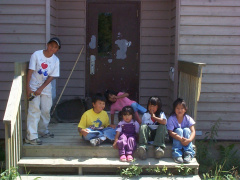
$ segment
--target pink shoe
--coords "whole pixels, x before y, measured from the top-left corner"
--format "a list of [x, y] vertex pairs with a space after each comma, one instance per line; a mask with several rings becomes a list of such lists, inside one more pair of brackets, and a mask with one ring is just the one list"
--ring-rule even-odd
[[120, 157], [120, 161], [124, 162], [128, 161], [127, 160], [125, 155], [121, 155]]
[[133, 160], [133, 159], [132, 155], [128, 155], [127, 158], [127, 159], [128, 162], [132, 162]]

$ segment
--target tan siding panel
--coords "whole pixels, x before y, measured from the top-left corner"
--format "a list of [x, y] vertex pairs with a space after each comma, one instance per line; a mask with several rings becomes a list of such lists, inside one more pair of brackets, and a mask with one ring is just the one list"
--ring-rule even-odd
[[0, 53], [12, 53], [12, 49], [14, 49], [14, 53], [32, 53], [37, 50], [39, 50], [39, 48], [44, 49], [45, 49], [45, 45], [39, 44], [0, 44]]
[[156, 28], [169, 27], [169, 20], [142, 20], [142, 27], [146, 27], [151, 28], [149, 27]]
[[68, 1], [64, 2], [59, 2], [58, 5], [58, 9], [61, 10], [85, 10], [85, 6], [86, 6], [84, 1], [80, 2], [82, 1], [77, 2], [73, 2], [69, 3]]
[[75, 36], [76, 35], [81, 36], [85, 36], [86, 34], [85, 28], [81, 28], [65, 27], [59, 27], [58, 30], [58, 34], [61, 36], [66, 36], [71, 35]]
[[144, 71], [148, 72], [152, 72], [156, 71], [154, 72], [164, 71], [168, 71], [169, 69], [169, 65], [167, 64], [153, 63], [155, 64], [151, 63], [153, 64], [145, 63], [141, 63], [141, 71], [144, 72]]
[[162, 88], [166, 88], [168, 85], [168, 80], [141, 80], [141, 83], [140, 88], [157, 88], [161, 89]]
[[[83, 88], [85, 85], [84, 79], [79, 79], [79, 77], [75, 79], [71, 77], [71, 78], [68, 83], [67, 86], [67, 88], [72, 87], [72, 88], [81, 87]], [[65, 83], [66, 85], [67, 79], [63, 78], [65, 79], [59, 79], [58, 82], [59, 87], [64, 87]]]
[[159, 20], [164, 19], [168, 19], [169, 17], [169, 13], [166, 11], [143, 11], [142, 10], [141, 15], [142, 20], [151, 19], [149, 20], [154, 20], [158, 19]]
[[169, 47], [167, 46], [142, 46], [141, 49], [141, 54], [169, 54]]
[[169, 36], [169, 29], [165, 29], [153, 28], [142, 28], [141, 31], [141, 33], [143, 37], [146, 36], [154, 37], [163, 36]]
[[168, 11], [170, 9], [170, 5], [172, 5], [168, 2], [162, 2], [158, 1], [158, 2], [149, 1], [147, 2], [142, 2], [142, 10], [144, 11], [148, 10], [151, 11], [155, 10], [159, 11], [163, 10], [161, 11]]
[[[85, 79], [85, 73], [82, 71], [74, 70], [72, 74], [71, 79], [82, 79], [80, 78]], [[61, 70], [60, 75], [60, 77], [69, 77], [71, 71]]]
[[180, 44], [192, 44], [211, 45], [224, 45], [222, 46], [229, 45], [240, 45], [240, 37], [238, 36], [205, 36], [193, 36], [182, 35], [180, 39]]
[[58, 25], [60, 26], [58, 27], [64, 27], [69, 26], [73, 28], [85, 27], [85, 19], [59, 19]]
[[189, 5], [204, 6], [240, 6], [240, 2], [237, 0], [227, 0], [229, 1], [221, 0], [214, 1], [200, 0], [196, 1], [188, 0], [181, 0], [181, 5]]
[[[231, 129], [233, 131], [240, 131], [240, 127], [239, 122], [228, 122], [228, 119], [222, 119], [222, 121], [220, 121], [219, 128], [218, 127], [218, 132], [221, 131], [225, 131], [227, 129]], [[214, 124], [214, 122], [208, 121], [200, 121], [202, 122], [196, 121], [198, 122], [197, 125], [197, 129], [203, 129], [203, 130], [207, 127], [212, 127]]]
[[240, 98], [240, 93], [233, 93], [217, 92], [202, 92], [200, 98], [200, 102], [216, 102], [227, 103], [227, 102], [231, 103], [240, 102], [239, 100]]
[[148, 97], [152, 95], [156, 95], [166, 97], [168, 96], [168, 89], [143, 89], [142, 87], [141, 92], [142, 96]]
[[232, 16], [240, 16], [240, 7], [233, 7], [235, 6], [227, 7], [228, 6], [222, 7], [217, 7], [203, 6], [205, 7], [197, 6], [182, 6], [181, 9], [181, 15], [190, 15], [213, 16], [225, 17]]
[[201, 25], [218, 26], [240, 26], [240, 18], [238, 17], [211, 17], [205, 16], [207, 17], [197, 16], [181, 16], [181, 25]]
[[76, 19], [77, 17], [85, 19], [86, 18], [86, 14], [84, 10], [80, 11], [78, 9], [76, 10], [61, 10], [61, 13], [59, 13], [59, 18], [61, 19], [63, 18], [70, 19], [75, 17]]
[[234, 122], [239, 120], [239, 113], [235, 112], [198, 112], [198, 115], [197, 116], [199, 121], [210, 121], [215, 122], [219, 119], [221, 119], [225, 122], [226, 120], [230, 122]]
[[238, 103], [205, 103], [199, 102], [198, 105], [198, 111], [211, 112], [211, 111], [216, 112], [239, 112], [240, 106], [240, 104]]
[[204, 45], [206, 46], [198, 45], [193, 45], [195, 46], [189, 45], [180, 45], [180, 50], [182, 53], [183, 54], [228, 54], [230, 55], [235, 54], [239, 55], [240, 53], [240, 46], [222, 46]]
[[[45, 44], [45, 35], [43, 34], [3, 34], [5, 35], [1, 35], [0, 42], [1, 44], [16, 43], [21, 44], [30, 43], [41, 43]], [[33, 41], [34, 38], [34, 42]]]
[[37, 33], [44, 34], [45, 32], [45, 25], [24, 25], [22, 24], [17, 26], [14, 24], [2, 24], [0, 29], [0, 33], [25, 33], [23, 34], [27, 33], [34, 34], [34, 33], [39, 34]]
[[240, 74], [233, 74], [235, 75], [229, 74], [204, 74], [202, 79], [202, 83], [218, 83], [231, 84], [235, 83], [240, 84]]
[[202, 89], [200, 90], [204, 93], [205, 92], [218, 92], [233, 93], [238, 93], [240, 88], [240, 84], [227, 84], [229, 85], [223, 84], [202, 84]]
[[209, 73], [213, 74], [211, 73], [226, 74], [239, 74], [240, 64], [238, 65], [210, 65], [206, 66], [203, 70], [204, 73]]
[[45, 24], [45, 19], [46, 19], [44, 15], [20, 15], [22, 16], [16, 15], [1, 15], [0, 18], [0, 23], [3, 24]]
[[[81, 44], [78, 44], [74, 45], [64, 45], [64, 47], [65, 48], [61, 49], [61, 53], [79, 53], [84, 44], [80, 45]], [[82, 56], [85, 56], [85, 54], [83, 51]]]
[[160, 72], [141, 72], [141, 78], [140, 76], [141, 81], [144, 80], [164, 80], [168, 79], [168, 75], [167, 73], [163, 73], [159, 71]]
[[[62, 61], [61, 64], [61, 70], [70, 70], [71, 71], [73, 67], [74, 63], [72, 61], [71, 63], [64, 61]], [[82, 62], [78, 62], [78, 64], [75, 68], [76, 72], [78, 70], [84, 70], [85, 68], [84, 64], [86, 63]]]
[[142, 37], [141, 40], [141, 45], [144, 46], [148, 46], [146, 45], [150, 46], [165, 45], [169, 44], [169, 37]]
[[[209, 55], [209, 54], [204, 55], [200, 54], [196, 55], [187, 55], [181, 54], [180, 56], [179, 54], [179, 59], [182, 60], [193, 62], [200, 62], [207, 63], [207, 65], [214, 64], [239, 64], [240, 55], [223, 55], [213, 54]], [[204, 68], [205, 70], [205, 67]]]
[[[18, 15], [22, 15], [26, 14], [33, 15], [40, 14], [44, 15], [46, 11], [45, 5], [39, 5], [41, 6], [33, 5], [11, 5], [7, 4], [9, 5], [2, 5], [0, 6], [0, 10], [1, 14], [7, 14], [14, 15], [12, 14]], [[2, 4], [2, 0], [0, 3], [1, 4]]]
[[169, 57], [170, 59], [169, 55], [156, 55], [150, 54], [146, 55], [144, 53], [141, 57], [141, 62], [153, 62], [164, 63], [168, 63], [169, 61]]
[[[62, 38], [61, 36], [61, 41], [64, 42], [65, 45], [69, 45], [67, 44], [72, 45], [85, 44], [86, 43], [85, 40], [85, 36], [63, 36]], [[71, 41], [68, 40], [71, 39]]]
[[234, 27], [220, 26], [216, 27], [208, 26], [180, 26], [179, 30], [181, 35], [214, 35], [240, 35], [239, 27]]

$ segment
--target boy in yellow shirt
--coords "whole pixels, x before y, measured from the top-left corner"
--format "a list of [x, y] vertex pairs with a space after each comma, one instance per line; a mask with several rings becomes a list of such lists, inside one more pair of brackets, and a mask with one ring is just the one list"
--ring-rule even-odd
[[80, 134], [85, 140], [90, 141], [90, 143], [94, 146], [100, 145], [104, 140], [109, 139], [112, 141], [114, 140], [116, 132], [114, 128], [116, 127], [113, 125], [109, 125], [109, 119], [108, 115], [106, 111], [104, 111], [106, 98], [101, 94], [97, 94], [92, 98], [92, 102], [93, 108], [85, 112], [82, 116], [80, 121], [78, 125], [78, 130]]

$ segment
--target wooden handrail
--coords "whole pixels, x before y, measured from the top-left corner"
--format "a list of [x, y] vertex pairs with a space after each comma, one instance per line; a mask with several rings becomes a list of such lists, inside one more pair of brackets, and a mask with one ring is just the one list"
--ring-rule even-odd
[[197, 119], [197, 104], [199, 100], [201, 91], [202, 70], [202, 68], [207, 65], [205, 63], [191, 62], [183, 61], [179, 60], [178, 65], [179, 76], [179, 80], [178, 97], [182, 98], [185, 100], [188, 107], [188, 114], [192, 117], [193, 117], [196, 122]]
[[[18, 63], [15, 63], [15, 76], [14, 76], [9, 96], [4, 116], [3, 121], [5, 125], [5, 143], [6, 165], [6, 169], [10, 169], [12, 167], [16, 167], [17, 163], [20, 159], [22, 150], [22, 127], [21, 106], [22, 88], [25, 84], [26, 74], [27, 68], [27, 64], [26, 62], [20, 63], [16, 62]], [[26, 100], [26, 98], [24, 95], [24, 99]]]

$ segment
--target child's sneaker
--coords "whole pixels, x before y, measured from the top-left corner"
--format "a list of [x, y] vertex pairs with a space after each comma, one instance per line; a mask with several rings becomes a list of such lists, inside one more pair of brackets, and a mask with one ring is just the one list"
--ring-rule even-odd
[[46, 134], [39, 135], [43, 138], [48, 138], [49, 137], [54, 138], [54, 134], [49, 132]]
[[144, 146], [140, 146], [138, 149], [138, 154], [140, 159], [145, 160], [147, 157], [147, 152], [145, 147]]
[[37, 138], [32, 140], [30, 140], [26, 138], [25, 139], [25, 143], [35, 145], [42, 145], [42, 141], [41, 140]]
[[128, 162], [132, 162], [133, 160], [133, 159], [132, 155], [127, 155], [127, 160]]
[[101, 141], [100, 138], [94, 138], [96, 139], [91, 139], [90, 142], [92, 146], [96, 146], [100, 145]]
[[156, 147], [155, 150], [155, 158], [158, 159], [160, 159], [163, 155], [164, 157], [164, 150], [160, 147]]
[[120, 157], [120, 161], [125, 162], [127, 161], [127, 159], [125, 155], [121, 155]]
[[176, 163], [182, 164], [183, 163], [183, 159], [180, 155], [179, 157], [175, 157], [173, 158]]
[[184, 153], [184, 155], [183, 162], [186, 163], [190, 163], [192, 159], [192, 158], [191, 154], [187, 153]]

